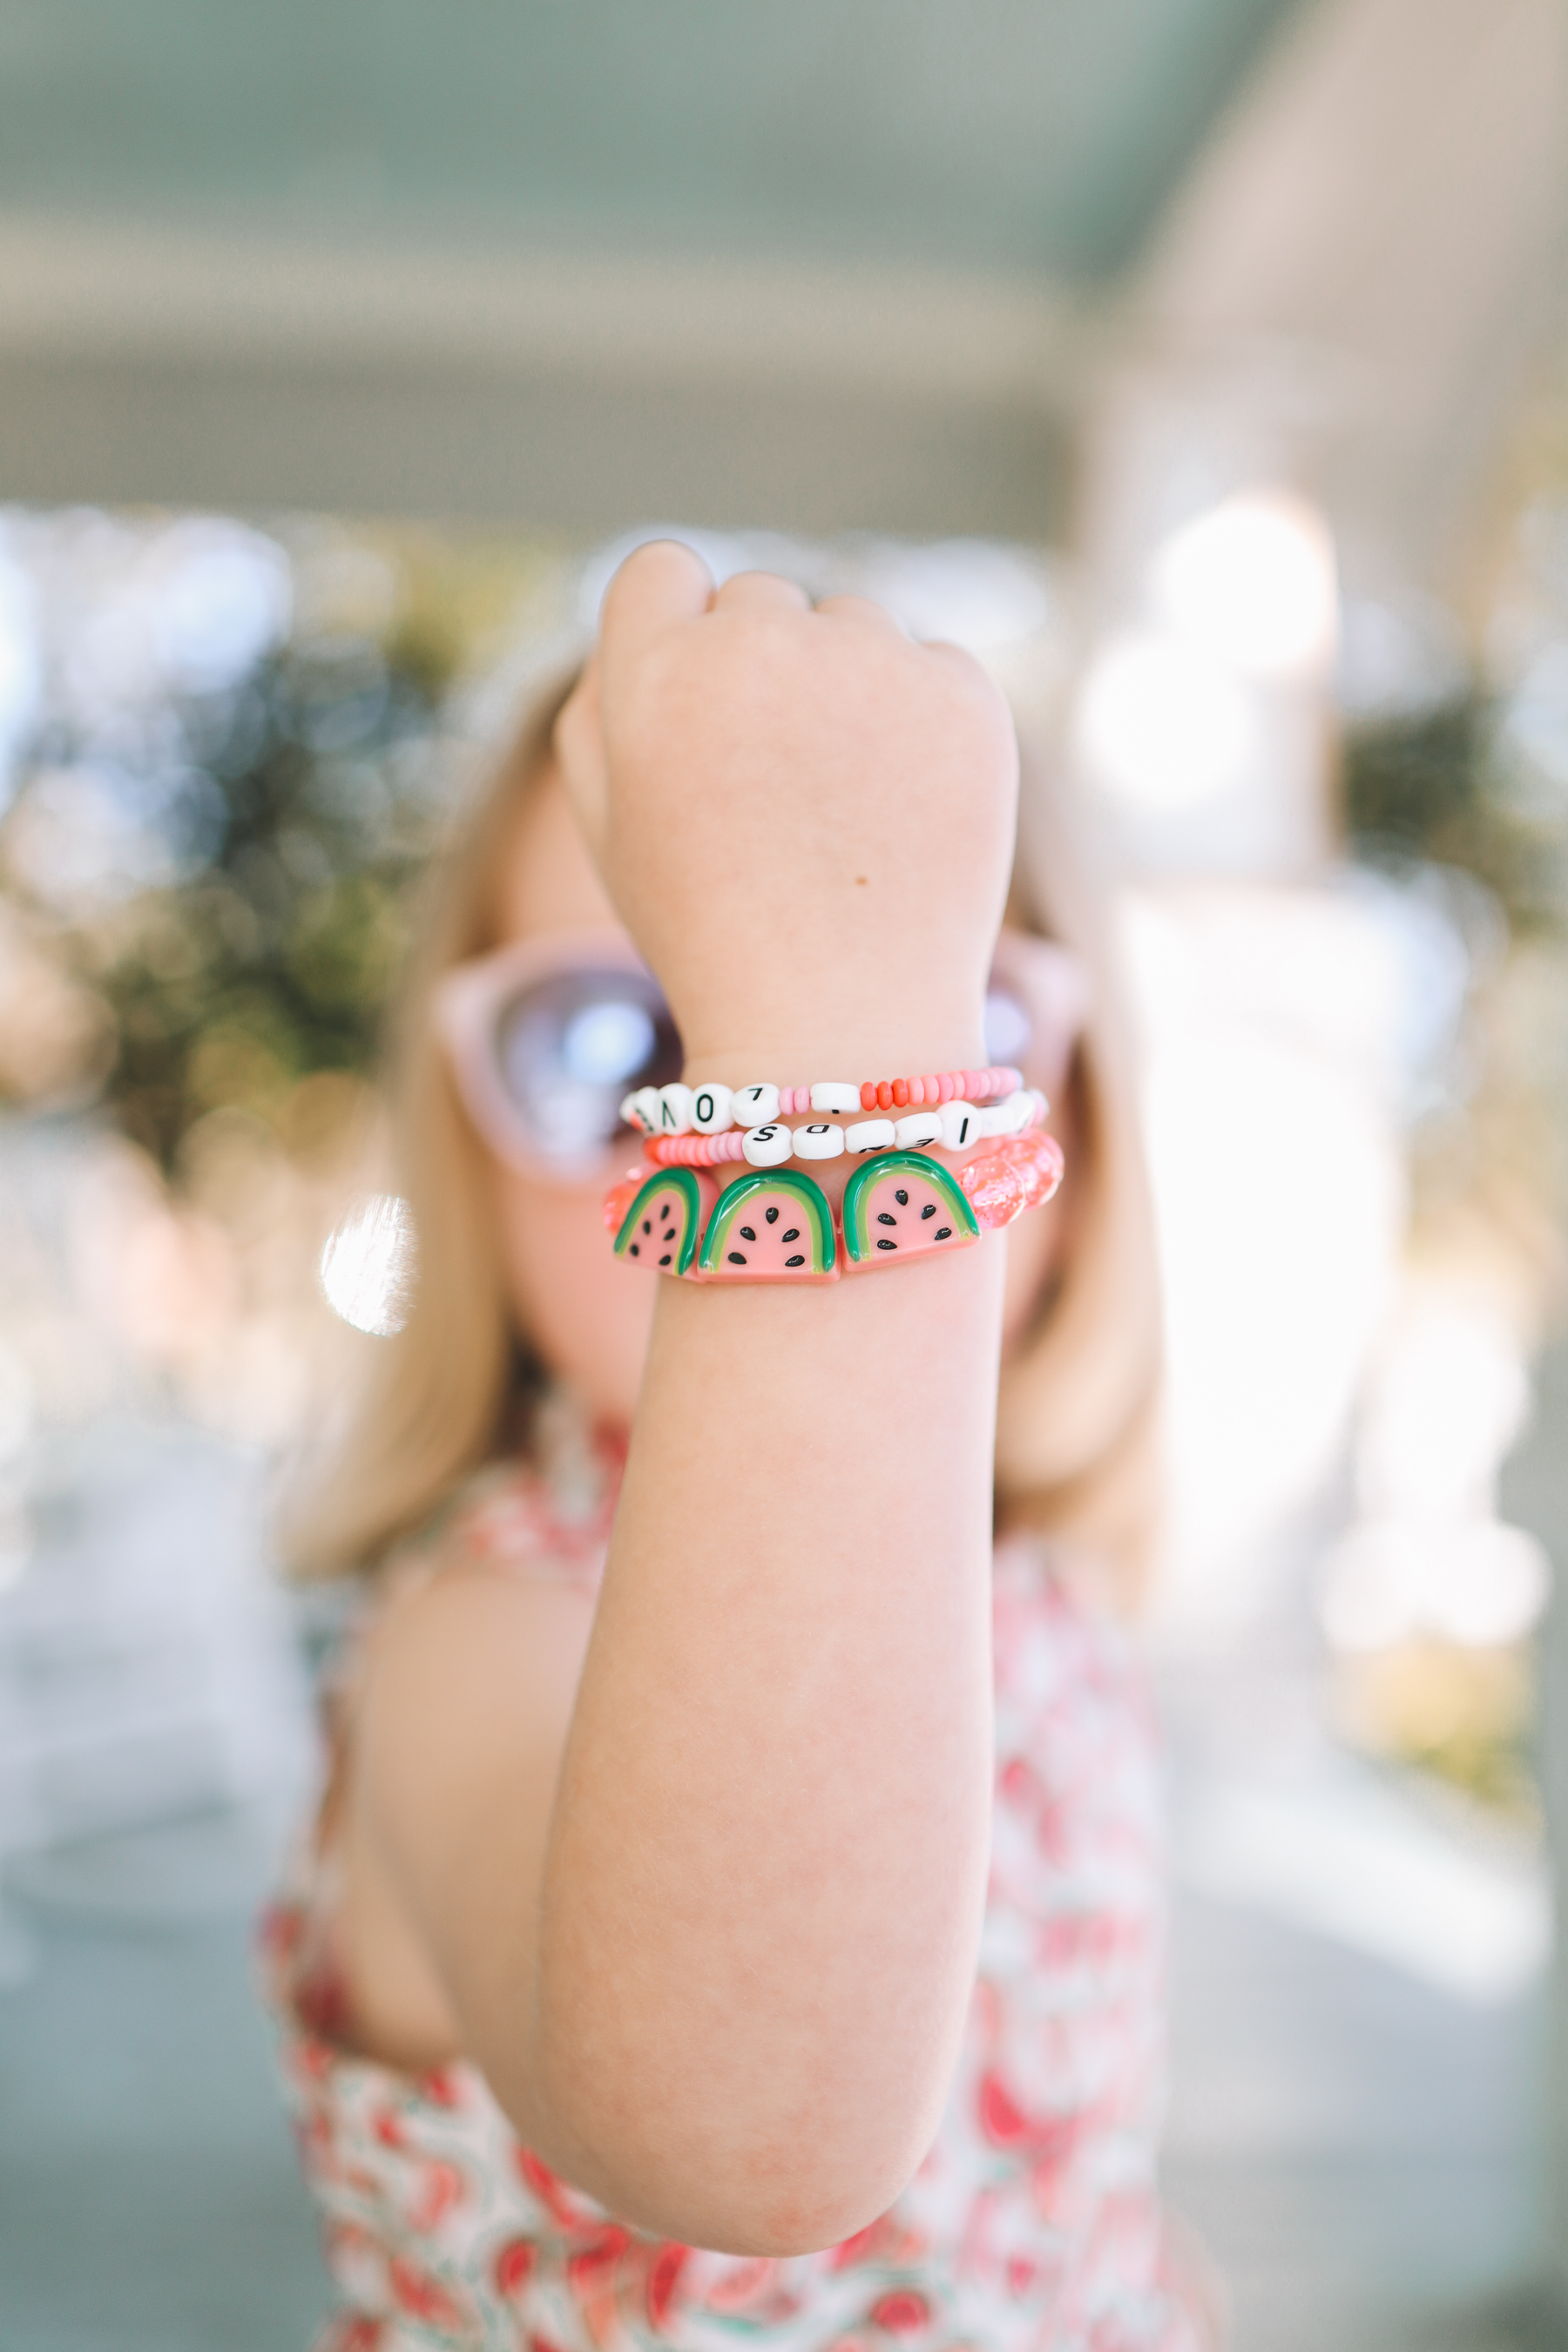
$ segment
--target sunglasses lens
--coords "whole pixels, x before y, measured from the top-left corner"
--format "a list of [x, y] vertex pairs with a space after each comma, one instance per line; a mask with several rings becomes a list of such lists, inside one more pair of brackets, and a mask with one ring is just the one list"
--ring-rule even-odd
[[1019, 1066], [1026, 1061], [1034, 1026], [1027, 1010], [1018, 994], [994, 976], [988, 986], [984, 1015], [984, 1034], [986, 1055], [993, 1066]]
[[607, 1149], [622, 1125], [618, 1106], [629, 1089], [670, 1082], [680, 1075], [680, 1042], [659, 990], [651, 980], [636, 973], [584, 970], [562, 972], [527, 986], [502, 1006], [496, 1020], [494, 1041], [499, 1075], [536, 1149], [547, 1157], [567, 1162], [589, 1158]]

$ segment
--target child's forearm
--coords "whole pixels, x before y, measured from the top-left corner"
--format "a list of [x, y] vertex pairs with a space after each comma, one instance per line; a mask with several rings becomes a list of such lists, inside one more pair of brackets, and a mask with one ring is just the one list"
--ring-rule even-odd
[[[774, 2249], [823, 2244], [872, 2219], [905, 2182], [933, 2133], [971, 1989], [985, 1873], [990, 1774], [988, 1608], [991, 1462], [1004, 1251], [991, 1243], [945, 1262], [867, 1274], [807, 1293], [663, 1286], [622, 1507], [558, 1784], [543, 1870], [531, 2082], [587, 2184], [642, 2221], [711, 2243]], [[598, 654], [556, 730], [564, 779], [618, 911], [663, 985], [697, 1081], [805, 1080], [980, 1063], [985, 974], [1007, 887], [1017, 756], [1005, 704], [967, 656], [910, 644], [881, 611], [848, 598], [812, 610], [798, 587], [753, 574], [714, 590], [686, 551], [665, 546], [634, 555], [608, 593]]]
[[620, 2207], [705, 2242], [773, 2250], [826, 2243], [868, 2221], [904, 2184], [933, 2135], [972, 1982], [986, 1869], [990, 1773], [989, 1568], [992, 1445], [1004, 1248], [994, 1240], [950, 1261], [803, 1291], [708, 1290], [665, 1283], [611, 1559], [563, 1767], [544, 1881], [536, 2081]]

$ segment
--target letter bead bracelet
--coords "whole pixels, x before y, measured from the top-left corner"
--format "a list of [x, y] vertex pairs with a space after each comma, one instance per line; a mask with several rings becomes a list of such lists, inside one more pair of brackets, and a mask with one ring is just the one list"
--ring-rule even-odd
[[1016, 1068], [1003, 1066], [860, 1084], [830, 1080], [792, 1089], [761, 1082], [734, 1090], [714, 1083], [692, 1088], [681, 1084], [645, 1087], [626, 1097], [619, 1108], [626, 1122], [648, 1136], [712, 1135], [771, 1125], [785, 1115], [871, 1113], [941, 1107], [962, 1099], [973, 1104], [1016, 1094], [1023, 1087], [1022, 1074]]
[[[861, 1087], [828, 1083], [807, 1088], [748, 1087], [734, 1092], [719, 1087], [649, 1088], [626, 1099], [621, 1114], [645, 1134], [648, 1154], [660, 1164], [711, 1167], [743, 1160], [754, 1167], [775, 1167], [790, 1160], [818, 1160], [934, 1145], [959, 1151], [985, 1138], [1016, 1135], [1042, 1121], [1049, 1107], [1042, 1094], [1024, 1087], [1016, 1069], [988, 1069]], [[866, 1107], [879, 1111], [883, 1094], [890, 1097], [887, 1108], [907, 1111], [902, 1118], [870, 1117], [845, 1126], [820, 1117], [791, 1130], [780, 1118], [780, 1111], [830, 1110]], [[989, 1095], [1001, 1098], [986, 1106], [970, 1097]], [[908, 1111], [909, 1103], [924, 1101], [933, 1107]], [[699, 1125], [722, 1117], [724, 1126]], [[744, 1125], [733, 1123], [737, 1108]]]
[[955, 1171], [931, 1158], [925, 1149], [879, 1150], [852, 1171], [837, 1216], [821, 1187], [807, 1173], [785, 1167], [750, 1168], [722, 1185], [703, 1167], [669, 1163], [633, 1171], [605, 1196], [605, 1215], [616, 1255], [625, 1262], [706, 1283], [826, 1283], [850, 1274], [952, 1253], [1049, 1199], [1061, 1181], [1064, 1159], [1056, 1139], [1037, 1130], [1009, 1136]]

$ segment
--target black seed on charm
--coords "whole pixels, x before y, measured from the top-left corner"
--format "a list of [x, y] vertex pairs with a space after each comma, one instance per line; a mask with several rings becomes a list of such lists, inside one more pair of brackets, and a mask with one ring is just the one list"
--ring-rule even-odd
[[879, 1238], [877, 1244], [879, 1250], [892, 1251], [897, 1249], [898, 1245], [896, 1242], [886, 1238]]
[[645, 1218], [642, 1224], [642, 1230], [645, 1234], [651, 1234], [651, 1219]]
[[938, 1213], [935, 1202], [925, 1205], [921, 1212], [922, 1221], [932, 1217]]
[[895, 1192], [895, 1197], [900, 1206], [908, 1206], [909, 1195], [906, 1190], [900, 1189]]
[[671, 1254], [666, 1253], [658, 1261], [660, 1267], [668, 1266], [671, 1262]]
[[951, 1227], [942, 1227], [938, 1230], [933, 1237], [939, 1241], [951, 1237], [952, 1230]]
[[781, 1213], [778, 1207], [774, 1205], [767, 1208], [764, 1213], [766, 1221], [771, 1224], [776, 1222]]
[[786, 1244], [799, 1238], [799, 1228], [791, 1228], [786, 1230], [781, 1237], [783, 1243]]
[[791, 1268], [798, 1267], [805, 1263], [804, 1254], [795, 1254], [785, 1260], [786, 1267]]
[[740, 1228], [741, 1236], [751, 1242], [754, 1243], [757, 1238], [754, 1229], [750, 1224]]
[[896, 1226], [898, 1220], [891, 1213], [883, 1212], [878, 1213], [878, 1222], [889, 1226]]
[[731, 1251], [728, 1255], [727, 1262], [735, 1265], [744, 1265], [748, 1261], [743, 1254]]
[[634, 1242], [629, 1246], [629, 1254], [635, 1256], [639, 1255], [640, 1247], [638, 1244]]

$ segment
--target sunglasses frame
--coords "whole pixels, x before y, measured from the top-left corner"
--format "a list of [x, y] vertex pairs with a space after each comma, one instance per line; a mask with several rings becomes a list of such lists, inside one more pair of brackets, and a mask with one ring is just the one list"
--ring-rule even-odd
[[536, 1181], [572, 1191], [603, 1176], [637, 1139], [625, 1129], [596, 1150], [569, 1158], [542, 1150], [501, 1078], [495, 1049], [495, 1023], [500, 1008], [532, 982], [578, 971], [626, 972], [658, 989], [657, 981], [628, 944], [604, 934], [562, 933], [515, 942], [450, 967], [437, 982], [432, 997], [434, 1025], [466, 1111], [480, 1138], [500, 1161]]

